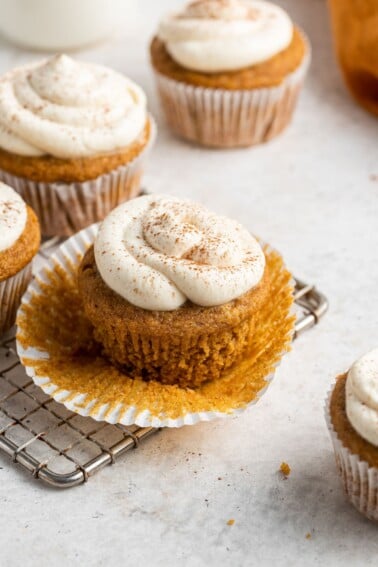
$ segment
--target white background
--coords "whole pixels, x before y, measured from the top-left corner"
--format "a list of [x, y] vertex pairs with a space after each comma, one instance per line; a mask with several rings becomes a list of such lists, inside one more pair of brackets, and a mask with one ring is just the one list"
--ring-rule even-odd
[[[265, 146], [239, 151], [211, 151], [190, 146], [173, 138], [165, 127], [158, 107], [146, 49], [161, 13], [181, 3], [177, 0], [134, 0], [138, 11], [113, 41], [81, 53], [80, 57], [113, 66], [143, 85], [161, 130], [146, 173], [145, 184], [149, 190], [195, 198], [221, 213], [236, 218], [280, 250], [294, 274], [316, 284], [330, 298], [331, 310], [319, 326], [298, 340], [282, 364], [272, 386], [259, 404], [237, 418], [162, 432], [81, 487], [62, 492], [46, 488], [0, 455], [0, 564], [9, 567], [24, 565], [150, 565], [154, 566], [325, 565], [377, 565], [377, 527], [360, 516], [345, 500], [337, 473], [323, 415], [324, 398], [335, 376], [378, 342], [378, 239], [377, 122], [352, 102], [344, 88], [332, 51], [326, 2], [322, 0], [288, 0], [282, 3], [308, 34], [313, 46], [313, 63], [293, 124], [281, 137]], [[39, 56], [16, 49], [3, 42], [0, 46], [0, 72]], [[293, 471], [287, 481], [277, 472], [282, 461], [288, 461]], [[226, 524], [231, 517], [236, 520], [232, 528]]]

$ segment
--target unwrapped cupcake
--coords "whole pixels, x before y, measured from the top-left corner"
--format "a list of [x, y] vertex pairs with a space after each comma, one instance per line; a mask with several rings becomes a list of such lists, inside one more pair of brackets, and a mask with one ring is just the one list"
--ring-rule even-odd
[[378, 349], [374, 349], [354, 363], [349, 372], [338, 377], [327, 405], [327, 420], [335, 452], [337, 466], [343, 482], [344, 487], [349, 499], [356, 508], [370, 519], [378, 521]]
[[271, 3], [260, 0], [195, 0], [180, 11], [168, 15], [161, 21], [158, 32], [151, 45], [151, 57], [163, 109], [168, 123], [175, 133], [186, 139], [206, 146], [223, 147], [249, 146], [267, 141], [281, 132], [290, 122], [310, 59], [310, 46], [303, 33], [296, 27], [283, 9]]
[[38, 221], [34, 212], [11, 187], [0, 182], [0, 335], [6, 331], [13, 325], [21, 297], [31, 279], [32, 271], [32, 260], [38, 250], [40, 242], [40, 231]]
[[114, 209], [101, 223], [92, 225], [74, 235], [49, 258], [28, 288], [18, 313], [17, 350], [27, 373], [44, 392], [80, 415], [128, 426], [134, 424], [144, 427], [181, 427], [238, 413], [257, 402], [267, 389], [283, 356], [291, 347], [295, 323], [292, 278], [280, 254], [266, 243], [261, 245], [248, 231], [235, 221], [217, 215], [198, 204], [163, 195], [151, 195], [130, 200]]
[[121, 205], [111, 212], [102, 223], [94, 244], [83, 258], [78, 276], [79, 288], [86, 315], [93, 325], [95, 337], [104, 347], [104, 352], [113, 363], [128, 375], [188, 387], [195, 387], [207, 381], [216, 379], [242, 357], [251, 345], [254, 335], [256, 317], [270, 293], [270, 279], [263, 250], [253, 236], [237, 222], [210, 212], [201, 205], [171, 197], [151, 195], [138, 198]]
[[92, 223], [103, 219], [109, 211], [121, 202], [138, 194], [144, 157], [154, 138], [155, 126], [147, 111], [145, 95], [141, 88], [124, 76], [108, 68], [93, 64], [75, 61], [66, 55], [57, 55], [48, 60], [15, 69], [0, 78], [0, 178], [17, 190], [38, 215], [43, 235], [67, 236]]

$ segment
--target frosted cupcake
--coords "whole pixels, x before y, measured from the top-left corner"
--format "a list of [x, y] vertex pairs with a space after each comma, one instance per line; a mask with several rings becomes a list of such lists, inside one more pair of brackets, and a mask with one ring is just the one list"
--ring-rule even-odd
[[31, 262], [38, 250], [40, 242], [40, 231], [38, 221], [32, 209], [26, 205], [20, 196], [12, 188], [0, 182], [0, 335], [6, 331], [13, 325], [21, 297], [31, 277]]
[[286, 12], [276, 5], [264, 1], [246, 0], [197, 0], [187, 5], [183, 10], [168, 15], [161, 22], [158, 32], [151, 45], [151, 57], [162, 105], [168, 124], [181, 137], [207, 146], [222, 147], [248, 146], [264, 142], [279, 134], [290, 122], [306, 72], [310, 57], [309, 45], [302, 32], [294, 25]]
[[15, 69], [0, 78], [0, 178], [16, 189], [35, 210], [40, 220], [43, 234], [66, 236], [102, 218], [119, 203], [138, 194], [144, 156], [154, 138], [154, 125], [147, 111], [145, 95], [141, 88], [124, 76], [110, 69], [97, 65], [75, 61], [66, 55], [57, 55], [48, 60]]
[[330, 397], [327, 409], [327, 419], [335, 452], [338, 469], [343, 481], [344, 487], [349, 499], [356, 508], [370, 519], [378, 521], [378, 349], [374, 349], [354, 363], [348, 373], [339, 376]]
[[250, 346], [254, 335], [256, 316], [269, 295], [270, 284], [263, 251], [253, 236], [237, 222], [215, 215], [200, 205], [170, 197], [152, 195], [138, 198], [123, 204], [110, 213], [102, 223], [94, 243], [82, 260], [78, 280], [85, 313], [94, 326], [96, 339], [103, 345], [104, 351], [115, 365], [131, 376], [187, 387], [196, 387], [205, 382], [219, 378], [224, 371], [240, 359]]

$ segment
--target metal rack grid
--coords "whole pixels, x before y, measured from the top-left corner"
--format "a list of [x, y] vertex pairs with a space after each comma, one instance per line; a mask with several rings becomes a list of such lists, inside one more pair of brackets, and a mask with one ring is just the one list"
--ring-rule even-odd
[[[44, 393], [27, 375], [17, 356], [13, 330], [0, 341], [0, 450], [11, 457], [14, 462], [18, 463], [35, 477], [55, 487], [62, 488], [72, 487], [83, 483], [105, 466], [110, 464], [158, 430], [150, 427], [146, 428], [135, 426], [126, 427], [119, 425], [112, 425], [73, 413]], [[297, 313], [297, 319], [295, 327], [295, 338], [315, 325], [325, 313], [328, 307], [327, 299], [311, 285], [295, 280], [295, 302]], [[43, 245], [40, 252], [41, 259], [48, 257], [58, 242], [54, 240]]]

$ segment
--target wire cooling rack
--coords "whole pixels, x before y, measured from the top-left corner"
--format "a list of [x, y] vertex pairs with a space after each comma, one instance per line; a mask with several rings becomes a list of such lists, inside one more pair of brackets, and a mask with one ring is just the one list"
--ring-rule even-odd
[[[83, 483], [105, 466], [113, 463], [123, 454], [136, 447], [145, 439], [159, 430], [150, 427], [144, 428], [136, 426], [125, 427], [121, 425], [112, 425], [73, 413], [44, 393], [27, 375], [17, 356], [15, 344], [15, 329], [0, 339], [0, 450], [37, 478], [52, 486], [60, 488], [69, 488]], [[297, 314], [295, 329], [295, 337], [313, 327], [327, 311], [328, 305], [327, 298], [314, 287], [299, 280], [295, 280], [295, 303]], [[37, 265], [51, 254], [59, 243], [59, 239], [53, 239], [42, 245], [37, 261]]]

